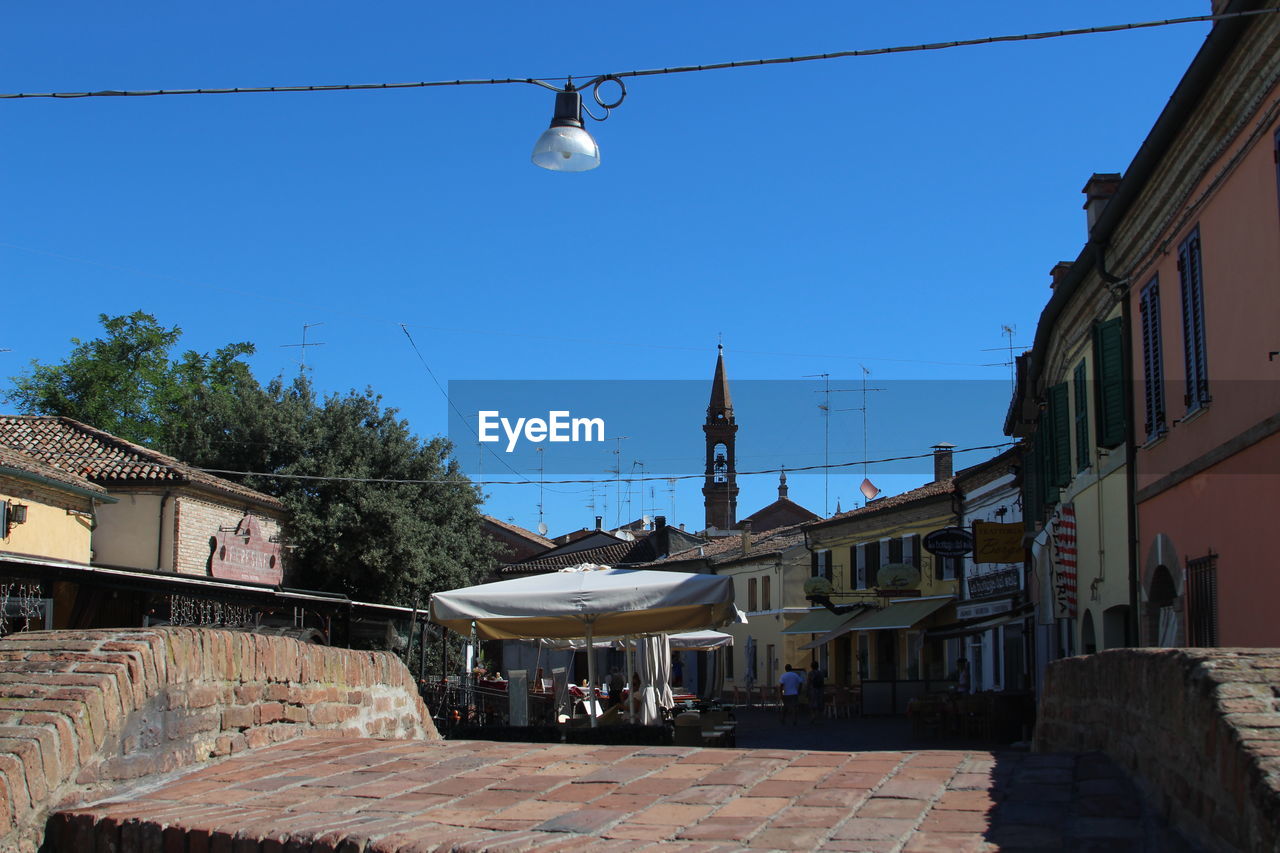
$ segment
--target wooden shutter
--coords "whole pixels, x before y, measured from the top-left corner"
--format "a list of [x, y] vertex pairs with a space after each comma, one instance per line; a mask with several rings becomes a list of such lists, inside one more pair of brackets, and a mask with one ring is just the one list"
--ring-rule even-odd
[[878, 570], [881, 564], [880, 555], [880, 541], [872, 541], [864, 544], [864, 558], [865, 572], [868, 586], [874, 586], [877, 581]]
[[834, 566], [832, 556], [832, 551], [828, 549], [823, 551], [823, 576], [829, 581], [834, 582]]
[[811, 551], [811, 577], [817, 577], [819, 573], [818, 551]]
[[1190, 413], [1209, 403], [1207, 365], [1207, 356], [1205, 348], [1204, 310], [1200, 235], [1197, 227], [1180, 246], [1178, 265], [1182, 288], [1184, 343], [1186, 378], [1186, 408]]
[[1153, 278], [1140, 293], [1140, 315], [1143, 361], [1145, 426], [1146, 440], [1151, 441], [1167, 431], [1164, 392], [1164, 377], [1162, 357], [1162, 341], [1158, 276]]
[[1091, 449], [1089, 441], [1088, 402], [1085, 360], [1081, 359], [1073, 373], [1074, 422], [1075, 426], [1076, 462], [1076, 471], [1083, 471], [1089, 467], [1091, 460]]
[[1118, 446], [1125, 441], [1125, 356], [1123, 346], [1123, 322], [1120, 317], [1095, 325], [1093, 332], [1094, 376], [1096, 389], [1095, 400], [1098, 445], [1109, 448]]
[[758, 610], [757, 591], [757, 578], [748, 578], [748, 612], [754, 612]]
[[772, 609], [771, 594], [771, 579], [768, 575], [761, 577], [761, 599], [762, 609], [767, 611]]
[[1058, 487], [1067, 485], [1071, 479], [1070, 460], [1070, 415], [1068, 403], [1068, 389], [1066, 383], [1060, 383], [1049, 388], [1048, 415], [1052, 426], [1051, 430], [1052, 440], [1049, 449], [1051, 453], [1051, 482]]
[[903, 542], [901, 537], [894, 537], [888, 541], [888, 563], [903, 563]]
[[866, 558], [864, 544], [859, 544], [852, 547], [850, 551], [850, 562], [854, 569], [853, 573], [854, 589], [867, 589]]

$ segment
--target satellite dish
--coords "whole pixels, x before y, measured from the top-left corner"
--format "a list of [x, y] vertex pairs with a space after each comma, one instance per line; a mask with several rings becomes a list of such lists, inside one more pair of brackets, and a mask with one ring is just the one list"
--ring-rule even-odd
[[652, 523], [652, 519], [650, 515], [644, 514], [642, 518], [643, 525], [647, 528]]
[[545, 536], [549, 530], [548, 525], [544, 521], [540, 521], [537, 528], [540, 535]]

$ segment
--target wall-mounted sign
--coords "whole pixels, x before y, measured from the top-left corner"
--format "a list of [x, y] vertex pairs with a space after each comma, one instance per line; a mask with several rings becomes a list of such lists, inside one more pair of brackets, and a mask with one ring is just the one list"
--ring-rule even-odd
[[957, 620], [962, 621], [990, 616], [1010, 611], [1013, 607], [1011, 598], [998, 601], [963, 605], [957, 605], [956, 612]]
[[283, 579], [280, 544], [271, 542], [262, 534], [258, 521], [251, 515], [246, 514], [233, 531], [221, 531], [211, 538], [210, 572], [212, 576], [224, 579], [276, 585], [281, 583]]
[[924, 537], [922, 541], [924, 549], [938, 556], [945, 557], [958, 557], [963, 556], [971, 552], [974, 546], [974, 539], [972, 534], [963, 528], [957, 527], [946, 527], [931, 532]]
[[1019, 572], [1015, 569], [1001, 571], [979, 575], [972, 575], [967, 578], [968, 593], [970, 598], [979, 598], [1016, 592], [1020, 589]]
[[920, 570], [913, 565], [902, 563], [889, 563], [879, 569], [876, 576], [876, 583], [879, 588], [896, 589], [914, 588], [919, 584], [921, 577]]
[[1020, 522], [1010, 523], [1000, 523], [975, 521], [973, 526], [974, 530], [974, 563], [1022, 563], [1025, 555], [1023, 544], [1024, 525]]

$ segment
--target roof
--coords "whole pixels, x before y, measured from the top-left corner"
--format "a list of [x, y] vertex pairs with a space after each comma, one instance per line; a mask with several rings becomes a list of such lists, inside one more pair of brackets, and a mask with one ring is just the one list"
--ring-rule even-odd
[[637, 543], [624, 541], [603, 546], [536, 557], [523, 561], [502, 566], [500, 573], [504, 576], [545, 573], [585, 563], [614, 566], [626, 562], [625, 557], [636, 547]]
[[[1027, 375], [1028, 385], [1022, 392], [1033, 394], [1046, 364], [1046, 354], [1058, 319], [1090, 274], [1100, 267], [1105, 269], [1103, 254], [1113, 235], [1132, 207], [1217, 77], [1241, 37], [1254, 22], [1251, 17], [1217, 21], [1125, 172], [1117, 190], [1099, 216], [1075, 262], [1056, 286], [1038, 321]], [[1263, 7], [1260, 0], [1230, 0], [1223, 12], [1241, 12]]]
[[548, 549], [556, 547], [555, 543], [543, 536], [534, 532], [510, 523], [502, 521], [492, 516], [482, 515], [483, 519], [487, 522], [523, 539]]
[[863, 507], [834, 515], [830, 518], [804, 525], [808, 528], [816, 528], [848, 519], [874, 515], [881, 512], [902, 507], [916, 502], [955, 494], [955, 476], [941, 480], [933, 481], [915, 489], [893, 496], [874, 501]]
[[66, 417], [65, 416], [0, 416], [0, 444], [9, 446], [63, 472], [78, 476], [110, 489], [154, 485], [191, 485], [228, 496], [276, 508], [284, 508], [278, 499], [202, 471], [165, 454], [133, 443]]
[[4, 445], [0, 444], [0, 473], [6, 473], [26, 479], [32, 479], [92, 497], [107, 499], [108, 495], [105, 489], [80, 476], [63, 471], [30, 455]]
[[765, 531], [785, 526], [820, 520], [820, 516], [786, 497], [780, 498], [760, 509], [738, 522], [739, 527], [750, 522], [753, 529]]
[[683, 551], [672, 553], [664, 562], [670, 562], [701, 559], [712, 565], [719, 565], [771, 555], [780, 554], [797, 546], [803, 546], [805, 539], [804, 532], [800, 524], [787, 527], [750, 534], [749, 545], [745, 552], [742, 547], [742, 537], [740, 533], [713, 540], [707, 544], [694, 546]]

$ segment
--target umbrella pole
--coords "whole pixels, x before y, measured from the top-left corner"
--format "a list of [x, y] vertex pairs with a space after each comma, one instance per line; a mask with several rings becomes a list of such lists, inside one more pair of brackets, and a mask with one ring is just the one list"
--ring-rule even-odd
[[590, 726], [595, 729], [598, 724], [597, 717], [595, 713], [596, 701], [595, 687], [596, 679], [596, 668], [593, 644], [593, 621], [589, 619], [586, 621], [585, 632], [586, 647], [588, 662], [587, 708], [590, 719]]
[[[624, 639], [624, 654], [626, 662], [626, 684], [628, 691], [631, 690], [634, 669], [633, 664], [632, 643], [632, 639], [631, 635], [627, 635]], [[628, 721], [634, 725], [634, 701], [635, 697], [632, 692], [629, 692], [628, 696], [626, 712]]]

